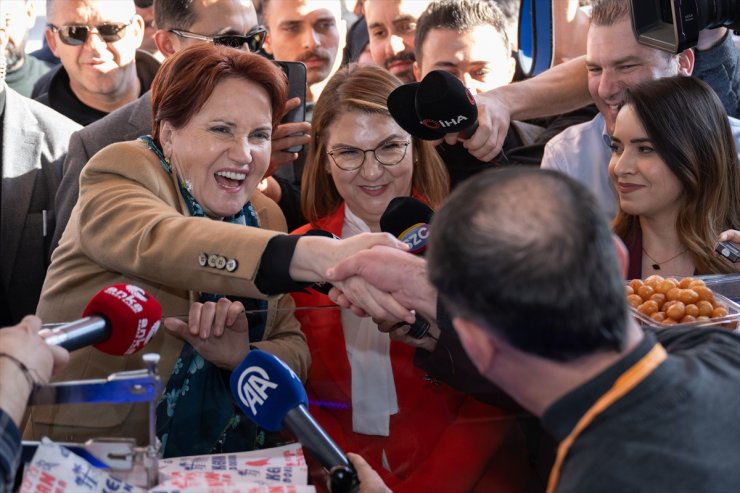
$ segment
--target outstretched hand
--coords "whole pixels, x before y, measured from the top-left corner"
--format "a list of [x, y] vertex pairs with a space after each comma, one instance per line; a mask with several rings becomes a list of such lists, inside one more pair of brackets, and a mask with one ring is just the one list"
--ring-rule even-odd
[[364, 250], [338, 263], [326, 272], [327, 279], [336, 287], [329, 293], [333, 301], [346, 308], [350, 308], [358, 314], [368, 314], [379, 320], [402, 320], [412, 324], [416, 316], [412, 310], [416, 310], [431, 320], [436, 319], [436, 289], [428, 282], [425, 260], [398, 249], [376, 246], [368, 250]]

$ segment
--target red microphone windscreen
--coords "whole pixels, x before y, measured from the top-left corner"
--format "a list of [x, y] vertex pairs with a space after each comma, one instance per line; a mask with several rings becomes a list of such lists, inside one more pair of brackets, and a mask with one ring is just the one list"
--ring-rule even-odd
[[99, 350], [112, 355], [125, 355], [134, 353], [142, 349], [156, 333], [160, 326], [162, 315], [161, 305], [151, 296], [142, 289], [136, 286], [128, 284], [115, 284], [101, 290], [91, 299], [83, 312], [83, 316], [102, 316], [110, 323], [111, 335], [108, 339], [93, 346]]

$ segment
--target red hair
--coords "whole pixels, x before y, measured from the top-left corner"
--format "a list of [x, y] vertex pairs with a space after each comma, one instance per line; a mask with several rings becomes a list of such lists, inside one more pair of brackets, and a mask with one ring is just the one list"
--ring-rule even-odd
[[[287, 95], [287, 82], [284, 74], [278, 66], [261, 56], [241, 50], [208, 43], [199, 43], [178, 52], [166, 60], [160, 68], [152, 84], [153, 136], [156, 143], [161, 146], [159, 139], [161, 122], [167, 121], [176, 128], [183, 128], [197, 112], [203, 107], [217, 85], [226, 78], [235, 78], [248, 80], [262, 87], [266, 91], [271, 102], [273, 127], [278, 124], [282, 116]], [[243, 104], [246, 112], [250, 103], [243, 101], [235, 101], [235, 104]]]

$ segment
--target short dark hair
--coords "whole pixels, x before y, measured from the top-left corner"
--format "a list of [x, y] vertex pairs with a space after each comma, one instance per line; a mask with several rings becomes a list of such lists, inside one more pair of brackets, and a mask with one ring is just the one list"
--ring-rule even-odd
[[430, 278], [453, 313], [478, 322], [520, 350], [553, 360], [568, 361], [597, 351], [622, 349], [629, 315], [623, 281], [609, 225], [591, 193], [576, 181], [559, 172], [523, 167], [510, 167], [481, 173], [456, 189], [433, 220], [430, 247], [428, 257]]
[[163, 30], [174, 29], [179, 29], [188, 30], [198, 19], [196, 13], [193, 8], [193, 0], [154, 0], [154, 10], [156, 27]]
[[481, 25], [489, 25], [495, 28], [501, 35], [507, 51], [511, 50], [506, 28], [506, 19], [498, 6], [487, 1], [473, 0], [439, 0], [429, 4], [428, 8], [418, 17], [414, 44], [414, 48], [417, 61], [422, 61], [423, 44], [430, 31], [434, 29], [447, 29], [459, 32], [465, 31]]
[[275, 127], [281, 118], [287, 96], [287, 82], [284, 74], [277, 65], [261, 56], [241, 50], [208, 43], [199, 43], [178, 52], [164, 61], [152, 83], [153, 135], [157, 144], [161, 145], [159, 139], [161, 122], [167, 121], [177, 128], [183, 128], [204, 105], [219, 82], [228, 78], [242, 79], [251, 81], [265, 89], [270, 99], [272, 114], [272, 123]]

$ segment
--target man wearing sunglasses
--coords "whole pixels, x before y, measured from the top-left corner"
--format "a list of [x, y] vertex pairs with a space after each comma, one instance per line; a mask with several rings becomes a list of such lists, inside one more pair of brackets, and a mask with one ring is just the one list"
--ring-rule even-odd
[[142, 42], [144, 31], [144, 23], [141, 17], [135, 13], [135, 6], [132, 0], [47, 0], [47, 27], [45, 36], [51, 50], [61, 60], [61, 64], [37, 82], [34, 92], [34, 98], [83, 125], [87, 125], [134, 100], [149, 88], [159, 64], [155, 58], [143, 51], [137, 51]]
[[[258, 26], [257, 15], [251, 0], [194, 0], [187, 2], [180, 0], [154, 0], [156, 30], [154, 37], [156, 45], [165, 58], [195, 43], [211, 42], [256, 51], [261, 48], [265, 37], [264, 28]], [[89, 126], [73, 134], [70, 140], [68, 154], [64, 162], [64, 173], [56, 200], [57, 216], [57, 226], [52, 239], [52, 249], [57, 246], [77, 199], [79, 188], [79, 175], [90, 157], [107, 145], [117, 142], [135, 139], [152, 131], [151, 95], [148, 91], [141, 97]], [[280, 163], [292, 161], [295, 157], [294, 153], [282, 152], [288, 147], [309, 143], [310, 124], [303, 122], [280, 125], [273, 134], [271, 165], [276, 161]], [[296, 99], [286, 110], [293, 108], [299, 103]]]

